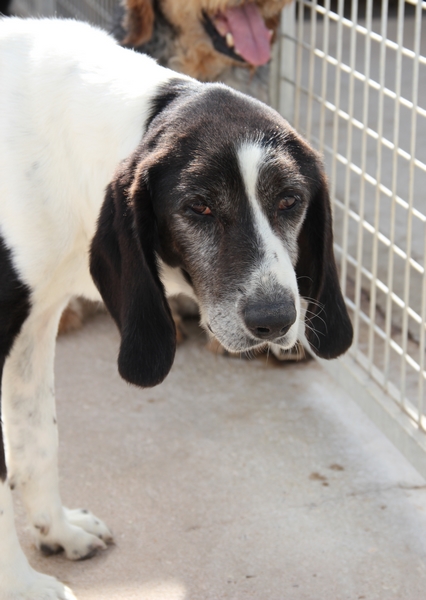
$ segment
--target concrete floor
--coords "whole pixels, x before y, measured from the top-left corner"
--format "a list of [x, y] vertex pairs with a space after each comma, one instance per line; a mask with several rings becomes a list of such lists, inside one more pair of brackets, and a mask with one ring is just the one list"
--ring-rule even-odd
[[105, 520], [115, 533], [115, 545], [87, 562], [71, 563], [62, 556], [42, 557], [32, 546], [19, 503], [16, 515], [23, 545], [33, 567], [57, 576], [72, 587], [79, 600], [247, 600], [385, 600], [389, 599], [420, 600], [426, 596], [426, 486], [423, 480], [316, 363], [282, 364], [262, 359], [250, 361], [211, 355], [204, 347], [203, 335], [194, 327], [190, 338], [179, 348], [173, 370], [161, 387], [142, 391], [121, 381], [114, 366], [119, 340], [114, 324], [104, 314], [90, 321], [83, 329], [58, 339], [56, 386], [61, 443], [60, 447], [61, 483], [64, 502], [68, 507], [86, 507]]

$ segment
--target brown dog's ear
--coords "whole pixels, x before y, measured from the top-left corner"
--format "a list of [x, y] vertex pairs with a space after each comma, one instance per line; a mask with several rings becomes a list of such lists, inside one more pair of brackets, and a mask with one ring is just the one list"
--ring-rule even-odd
[[128, 382], [144, 387], [149, 387], [159, 384], [167, 375], [173, 363], [176, 345], [176, 334], [175, 327], [158, 273], [155, 251], [157, 242], [156, 225], [150, 196], [146, 185], [142, 180], [130, 197], [128, 176], [123, 174], [108, 186], [98, 222], [97, 230], [92, 242], [90, 260], [91, 275], [109, 311], [113, 317], [121, 333], [121, 343], [118, 360], [119, 373]]
[[123, 19], [122, 25], [127, 35], [121, 42], [124, 45], [135, 47], [140, 46], [147, 42], [151, 39], [153, 32], [153, 28], [155, 17], [152, 0], [123, 0], [125, 15]]
[[346, 351], [352, 343], [353, 330], [340, 288], [333, 248], [332, 217], [326, 178], [322, 176], [320, 187], [311, 200], [299, 237], [299, 254], [296, 270], [300, 294], [308, 300], [308, 306], [305, 319], [306, 329], [306, 337], [312, 349], [318, 356], [329, 359], [335, 358]]

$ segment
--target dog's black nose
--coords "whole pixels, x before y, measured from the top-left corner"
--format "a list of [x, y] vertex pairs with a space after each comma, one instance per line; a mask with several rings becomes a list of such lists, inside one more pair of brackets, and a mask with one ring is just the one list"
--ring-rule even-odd
[[286, 302], [268, 304], [257, 302], [248, 303], [245, 307], [243, 313], [244, 320], [247, 327], [254, 336], [259, 339], [271, 341], [285, 335], [296, 320], [297, 314], [293, 300]]

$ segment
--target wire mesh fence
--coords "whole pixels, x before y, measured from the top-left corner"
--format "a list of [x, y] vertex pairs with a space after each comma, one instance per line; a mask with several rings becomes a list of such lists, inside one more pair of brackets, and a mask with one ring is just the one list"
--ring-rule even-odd
[[[426, 2], [418, 1], [378, 2], [338, 1], [331, 7], [330, 0], [299, 0], [285, 14], [280, 51], [281, 79], [274, 98], [278, 107], [323, 155], [330, 179], [330, 194], [334, 207], [336, 255], [340, 265], [341, 281], [347, 304], [352, 314], [355, 334], [350, 356], [380, 388], [409, 418], [412, 431], [426, 432], [425, 377], [426, 253], [426, 36], [421, 34], [426, 16]], [[296, 57], [292, 66], [287, 64], [289, 54]]]

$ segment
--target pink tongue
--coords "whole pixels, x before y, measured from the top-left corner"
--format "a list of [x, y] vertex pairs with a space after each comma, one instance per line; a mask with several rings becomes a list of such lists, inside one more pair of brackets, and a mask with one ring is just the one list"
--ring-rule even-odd
[[270, 58], [270, 35], [258, 8], [255, 4], [249, 3], [241, 6], [227, 9], [225, 13], [230, 30], [234, 38], [235, 50], [249, 63], [256, 66], [262, 65], [268, 62]]

